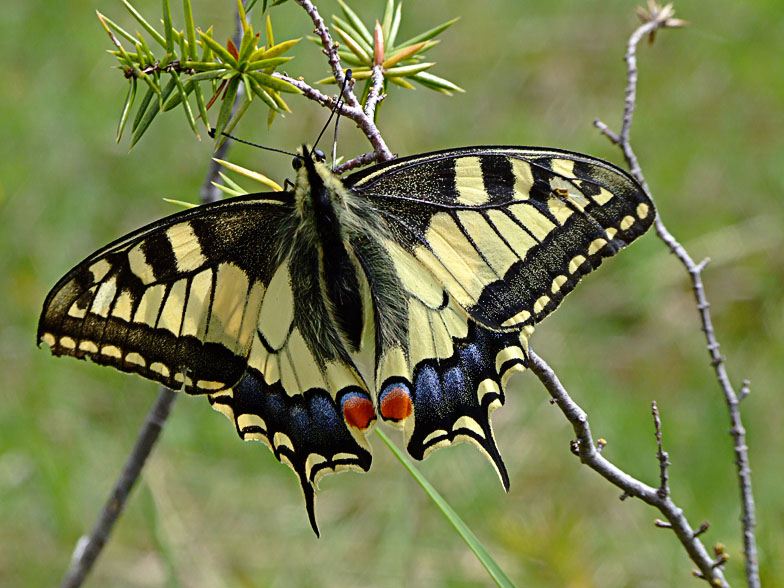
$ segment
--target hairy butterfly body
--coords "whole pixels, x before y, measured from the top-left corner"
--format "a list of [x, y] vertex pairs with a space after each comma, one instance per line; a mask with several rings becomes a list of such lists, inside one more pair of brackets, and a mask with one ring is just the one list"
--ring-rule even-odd
[[[54, 354], [86, 358], [195, 394], [206, 394], [213, 407], [232, 419], [241, 438], [260, 440], [295, 471], [301, 483], [311, 524], [315, 532], [314, 486], [323, 475], [350, 469], [367, 472], [372, 459], [366, 435], [378, 417], [403, 429], [409, 454], [421, 460], [435, 449], [463, 441], [472, 442], [490, 459], [507, 489], [508, 476], [493, 437], [490, 414], [504, 403], [507, 378], [527, 367], [527, 343], [535, 324], [552, 312], [582, 277], [647, 230], [654, 218], [654, 207], [637, 183], [623, 170], [587, 155], [552, 149], [500, 146], [453, 149], [402, 158], [367, 168], [341, 179], [305, 147], [295, 160], [296, 178], [293, 190], [233, 198], [178, 213], [134, 232], [91, 255], [62, 278], [45, 299], [37, 340], [48, 344]], [[356, 364], [363, 352], [370, 352], [375, 368], [364, 374]]]

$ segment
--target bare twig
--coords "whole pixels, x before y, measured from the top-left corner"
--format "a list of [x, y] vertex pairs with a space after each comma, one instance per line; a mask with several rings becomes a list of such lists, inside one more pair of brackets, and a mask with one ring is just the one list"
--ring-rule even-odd
[[605, 458], [599, 452], [594, 444], [587, 415], [571, 398], [549, 365], [529, 348], [530, 368], [545, 386], [557, 405], [572, 425], [577, 438], [577, 454], [582, 462], [623, 491], [622, 497], [636, 497], [656, 508], [666, 519], [668, 523], [657, 525], [671, 527], [691, 559], [699, 569], [699, 573], [713, 586], [725, 588], [729, 586], [720, 570], [688, 522], [681, 509], [674, 503], [669, 495], [662, 496], [657, 488], [652, 487], [638, 480], [620, 469]]
[[378, 161], [378, 154], [374, 152], [370, 152], [356, 157], [339, 165], [334, 168], [334, 172], [337, 174], [341, 174], [356, 168]]
[[670, 465], [668, 453], [663, 451], [661, 422], [656, 401], [652, 401], [652, 413], [654, 421], [656, 441], [657, 445], [657, 455], [660, 465], [660, 485], [658, 491], [659, 495], [664, 498], [670, 494], [668, 482], [668, 468]]
[[364, 111], [366, 116], [372, 120], [374, 119], [377, 105], [385, 98], [385, 94], [382, 94], [384, 79], [382, 66], [377, 64], [372, 67], [371, 74], [372, 85], [367, 98]]
[[371, 119], [375, 119], [376, 108], [379, 102], [386, 97], [382, 93], [384, 82], [384, 70], [382, 65], [385, 58], [385, 51], [383, 30], [379, 22], [376, 21], [374, 32], [374, 55], [373, 64], [371, 70], [371, 80], [372, 84], [367, 97], [364, 111], [366, 116]]
[[[689, 274], [712, 365], [729, 411], [731, 426], [730, 433], [733, 437], [741, 499], [744, 552], [747, 583], [750, 588], [760, 588], [755, 532], [755, 508], [751, 484], [751, 473], [746, 442], [746, 433], [742, 423], [739, 402], [749, 394], [748, 382], [744, 381], [740, 395], [736, 394], [725, 369], [725, 359], [719, 352], [719, 344], [715, 334], [701, 276], [708, 259], [696, 264], [687, 251], [669, 232], [657, 212], [655, 219], [655, 226], [658, 236], [678, 258]], [[630, 36], [625, 56], [627, 67], [627, 82], [622, 126], [620, 133], [615, 134], [605, 124], [598, 120], [594, 121], [595, 126], [613, 142], [620, 147], [629, 166], [630, 172], [640, 183], [647, 195], [652, 197], [630, 140], [630, 131], [636, 104], [637, 69], [636, 50], [639, 43], [646, 34], [651, 35], [658, 29], [683, 26], [685, 22], [672, 18], [674, 12], [670, 5], [660, 8], [654, 2], [649, 2], [649, 12], [642, 12], [645, 22]]]
[[[380, 93], [375, 97], [372, 106], [370, 115], [366, 114], [353, 91], [353, 86], [346, 84], [343, 91], [344, 104], [341, 108], [341, 114], [354, 121], [372, 145], [379, 161], [391, 160], [394, 156], [387, 146], [373, 120], [373, 113], [377, 102], [380, 98]], [[315, 26], [315, 32], [322, 41], [323, 51], [327, 57], [338, 86], [342, 87], [345, 79], [345, 75], [341, 66], [337, 45], [333, 41], [328, 28], [321, 17], [313, 3], [309, 0], [295, 0], [307, 12]], [[301, 80], [293, 80], [287, 76], [280, 74], [273, 75], [291, 83], [303, 91], [305, 96], [331, 108], [335, 106], [335, 100], [327, 97]], [[374, 88], [377, 83], [374, 78]]]
[[[327, 56], [333, 75], [339, 87], [343, 87], [345, 78], [338, 53], [338, 46], [333, 41], [328, 28], [318, 11], [315, 5], [309, 0], [295, 0], [309, 15], [315, 26], [314, 32], [319, 36], [322, 42], [324, 54]], [[359, 102], [351, 89], [347, 85], [344, 91], [344, 100], [349, 108], [359, 108]]]
[[80, 538], [75, 548], [69, 568], [61, 584], [61, 588], [76, 588], [81, 586], [107, 541], [115, 523], [122, 511], [129, 494], [156, 442], [168, 416], [177, 393], [162, 387], [161, 392], [154, 406], [146, 418], [137, 438], [136, 443], [125, 464], [122, 472], [117, 481], [110, 497], [107, 501], [97, 522], [89, 534]]

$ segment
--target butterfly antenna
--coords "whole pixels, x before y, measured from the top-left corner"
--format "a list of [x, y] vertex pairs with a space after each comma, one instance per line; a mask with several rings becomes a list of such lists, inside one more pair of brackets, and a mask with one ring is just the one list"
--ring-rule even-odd
[[337, 156], [338, 127], [341, 113], [338, 109], [334, 130], [333, 142], [332, 153], [332, 170], [334, 173]]
[[331, 121], [335, 113], [339, 111], [343, 103], [343, 94], [348, 83], [352, 78], [352, 70], [347, 68], [345, 77], [337, 100], [329, 117], [314, 143], [311, 151], [315, 151], [317, 145]]
[[[255, 143], [244, 140], [230, 134], [221, 131], [221, 135], [240, 143], [259, 148], [264, 150], [276, 152], [284, 154], [295, 157], [298, 154], [275, 148], [265, 146]], [[211, 128], [208, 133], [211, 138], [215, 138], [216, 130], [215, 128]]]

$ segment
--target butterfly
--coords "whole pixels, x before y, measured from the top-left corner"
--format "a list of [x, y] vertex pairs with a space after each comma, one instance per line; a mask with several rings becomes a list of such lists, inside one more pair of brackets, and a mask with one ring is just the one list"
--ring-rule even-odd
[[314, 490], [322, 476], [346, 470], [367, 471], [372, 463], [367, 434], [379, 418], [403, 430], [408, 453], [420, 461], [437, 449], [461, 442], [470, 442], [489, 458], [507, 491], [510, 480], [494, 439], [490, 415], [504, 403], [507, 380], [528, 366], [528, 341], [536, 324], [552, 312], [584, 276], [650, 228], [655, 214], [652, 203], [631, 175], [610, 163], [579, 153], [547, 148], [492, 146], [463, 147], [404, 157], [368, 167], [341, 179], [325, 164], [322, 152], [303, 146], [292, 162], [297, 176], [288, 191], [244, 195], [180, 212], [143, 227], [98, 250], [65, 275], [46, 297], [37, 336], [56, 355], [68, 355], [141, 375], [170, 388], [204, 396], [233, 422], [241, 439], [262, 441], [298, 475], [312, 529], [318, 536]]

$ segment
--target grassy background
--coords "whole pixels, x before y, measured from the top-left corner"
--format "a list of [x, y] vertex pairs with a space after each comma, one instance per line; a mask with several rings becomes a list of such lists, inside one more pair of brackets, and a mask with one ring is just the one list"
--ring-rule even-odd
[[[119, 2], [75, 0], [64, 6], [33, 0], [2, 10], [0, 30], [4, 59], [0, 97], [0, 341], [0, 585], [9, 586], [55, 585], [78, 537], [91, 527], [157, 393], [155, 384], [94, 365], [54, 358], [34, 346], [36, 320], [46, 292], [64, 272], [97, 247], [174, 209], [162, 197], [196, 200], [211, 145], [194, 141], [181, 114], [164, 115], [131, 153], [112, 139], [126, 87], [103, 51], [110, 46], [94, 15], [96, 8], [132, 28]], [[632, 136], [664, 221], [696, 258], [711, 257], [705, 280], [720, 341], [734, 382], [750, 378], [753, 393], [743, 404], [753, 466], [762, 575], [770, 586], [784, 578], [784, 519], [781, 408], [784, 251], [783, 245], [784, 133], [784, 14], [778, 0], [677, 2], [678, 15], [693, 22], [686, 30], [661, 32], [653, 46], [641, 46], [639, 106]], [[490, 580], [445, 521], [374, 436], [376, 454], [371, 474], [325, 478], [318, 506], [323, 539], [314, 540], [294, 476], [259, 445], [239, 443], [232, 428], [201, 399], [182, 398], [88, 586], [482, 586]], [[735, 585], [743, 584], [738, 503], [727, 416], [711, 371], [686, 275], [651, 233], [589, 279], [537, 332], [532, 343], [590, 415], [594, 434], [610, 441], [604, 455], [650, 484], [658, 479], [649, 401], [659, 401], [675, 497], [694, 525], [711, 520], [705, 543], [725, 542], [731, 555], [726, 574]], [[379, 122], [392, 151], [407, 154], [460, 145], [496, 143], [560, 146], [620, 161], [619, 153], [590, 126], [596, 116], [617, 128], [622, 107], [625, 41], [637, 22], [629, 0], [494, 1], [432, 0], [406, 3], [401, 36], [412, 35], [454, 16], [464, 17], [432, 52], [439, 73], [468, 91], [448, 99], [422, 89], [409, 93], [394, 87]], [[511, 493], [504, 494], [489, 464], [468, 445], [437, 453], [420, 466], [520, 586], [689, 586], [691, 565], [670, 532], [652, 526], [656, 513], [637, 501], [618, 502], [619, 493], [568, 453], [571, 430], [534, 377], [529, 374], [511, 380], [507, 406], [495, 414], [496, 436], [511, 475]], [[261, 111], [237, 131], [248, 138], [287, 150], [314, 139], [326, 112], [293, 96], [294, 113], [266, 132]], [[231, 159], [281, 179], [291, 175], [288, 159], [237, 146]], [[232, 2], [196, 2], [196, 24], [216, 24], [219, 38], [230, 35]], [[292, 2], [275, 10], [279, 39], [307, 34], [312, 24]], [[315, 47], [303, 41], [289, 70], [313, 79], [326, 71]], [[344, 121], [340, 149], [346, 156], [367, 150], [359, 134]], [[159, 2], [140, 0], [137, 5], [155, 22]], [[379, 0], [362, 7], [368, 22], [384, 4]], [[325, 16], [337, 10], [336, 2], [318, 2]]]

